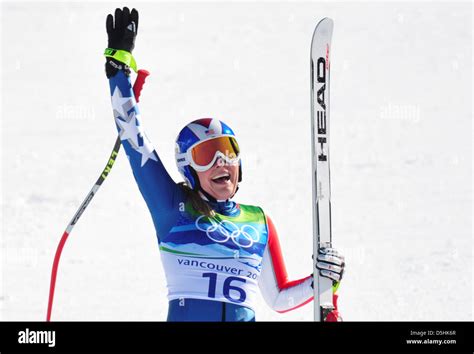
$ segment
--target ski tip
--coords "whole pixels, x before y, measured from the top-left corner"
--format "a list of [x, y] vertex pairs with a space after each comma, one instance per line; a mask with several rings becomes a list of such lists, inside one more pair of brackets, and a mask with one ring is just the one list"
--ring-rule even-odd
[[325, 17], [319, 21], [317, 26], [319, 26], [321, 24], [331, 24], [329, 25], [333, 26], [334, 22], [331, 18], [327, 17]]
[[332, 34], [333, 25], [334, 27], [334, 22], [331, 18], [327, 17], [321, 19], [316, 26], [315, 29], [314, 33], [318, 32], [319, 30], [323, 31], [327, 31], [329, 30]]
[[313, 34], [311, 47], [314, 48], [315, 40], [316, 42], [316, 37], [321, 41], [325, 41], [329, 43], [331, 41], [334, 24], [334, 22], [331, 18], [327, 17], [321, 19], [316, 26], [314, 31]]

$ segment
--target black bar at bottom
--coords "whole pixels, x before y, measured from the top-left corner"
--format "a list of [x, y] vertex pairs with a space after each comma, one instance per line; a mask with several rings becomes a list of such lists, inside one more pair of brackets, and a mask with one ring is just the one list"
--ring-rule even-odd
[[218, 323], [122, 322], [0, 322], [0, 353], [23, 352], [140, 352], [148, 351], [159, 352], [242, 352], [284, 352], [288, 353], [309, 352], [460, 352], [472, 353], [474, 348], [473, 342], [474, 330], [473, 322], [353, 322], [331, 323], [295, 322]]

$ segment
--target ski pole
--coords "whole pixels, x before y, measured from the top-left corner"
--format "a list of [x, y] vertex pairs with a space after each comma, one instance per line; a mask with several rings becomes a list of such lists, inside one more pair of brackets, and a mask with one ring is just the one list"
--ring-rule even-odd
[[[69, 235], [83, 213], [95, 195], [112, 168], [120, 149], [121, 143], [119, 135], [116, 140], [111, 154], [105, 167], [89, 193], [79, 207], [63, 234], [58, 245], [55, 255], [52, 268], [50, 286], [47, 314], [46, 322], [49, 322], [51, 318], [56, 280], [61, 253]], [[149, 74], [148, 71], [140, 69], [137, 74], [137, 77], [134, 83], [133, 88], [134, 94], [137, 102], [139, 102], [139, 98], [146, 78]]]

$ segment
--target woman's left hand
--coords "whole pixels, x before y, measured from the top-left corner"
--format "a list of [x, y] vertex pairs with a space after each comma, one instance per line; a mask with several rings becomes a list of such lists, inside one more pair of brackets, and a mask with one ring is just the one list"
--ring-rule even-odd
[[319, 274], [324, 277], [331, 279], [335, 283], [339, 283], [343, 276], [345, 265], [345, 261], [344, 256], [339, 253], [336, 249], [332, 248], [320, 248], [319, 253], [317, 257], [316, 267], [319, 271]]

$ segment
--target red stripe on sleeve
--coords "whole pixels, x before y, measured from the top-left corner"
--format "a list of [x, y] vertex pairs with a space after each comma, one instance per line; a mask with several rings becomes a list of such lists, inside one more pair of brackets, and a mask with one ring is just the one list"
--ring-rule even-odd
[[310, 277], [308, 277], [297, 280], [292, 281], [288, 281], [288, 276], [282, 253], [276, 229], [272, 221], [268, 215], [266, 215], [268, 231], [268, 243], [269, 251], [271, 256], [273, 268], [276, 278], [278, 286], [280, 290], [288, 288], [300, 284]]

